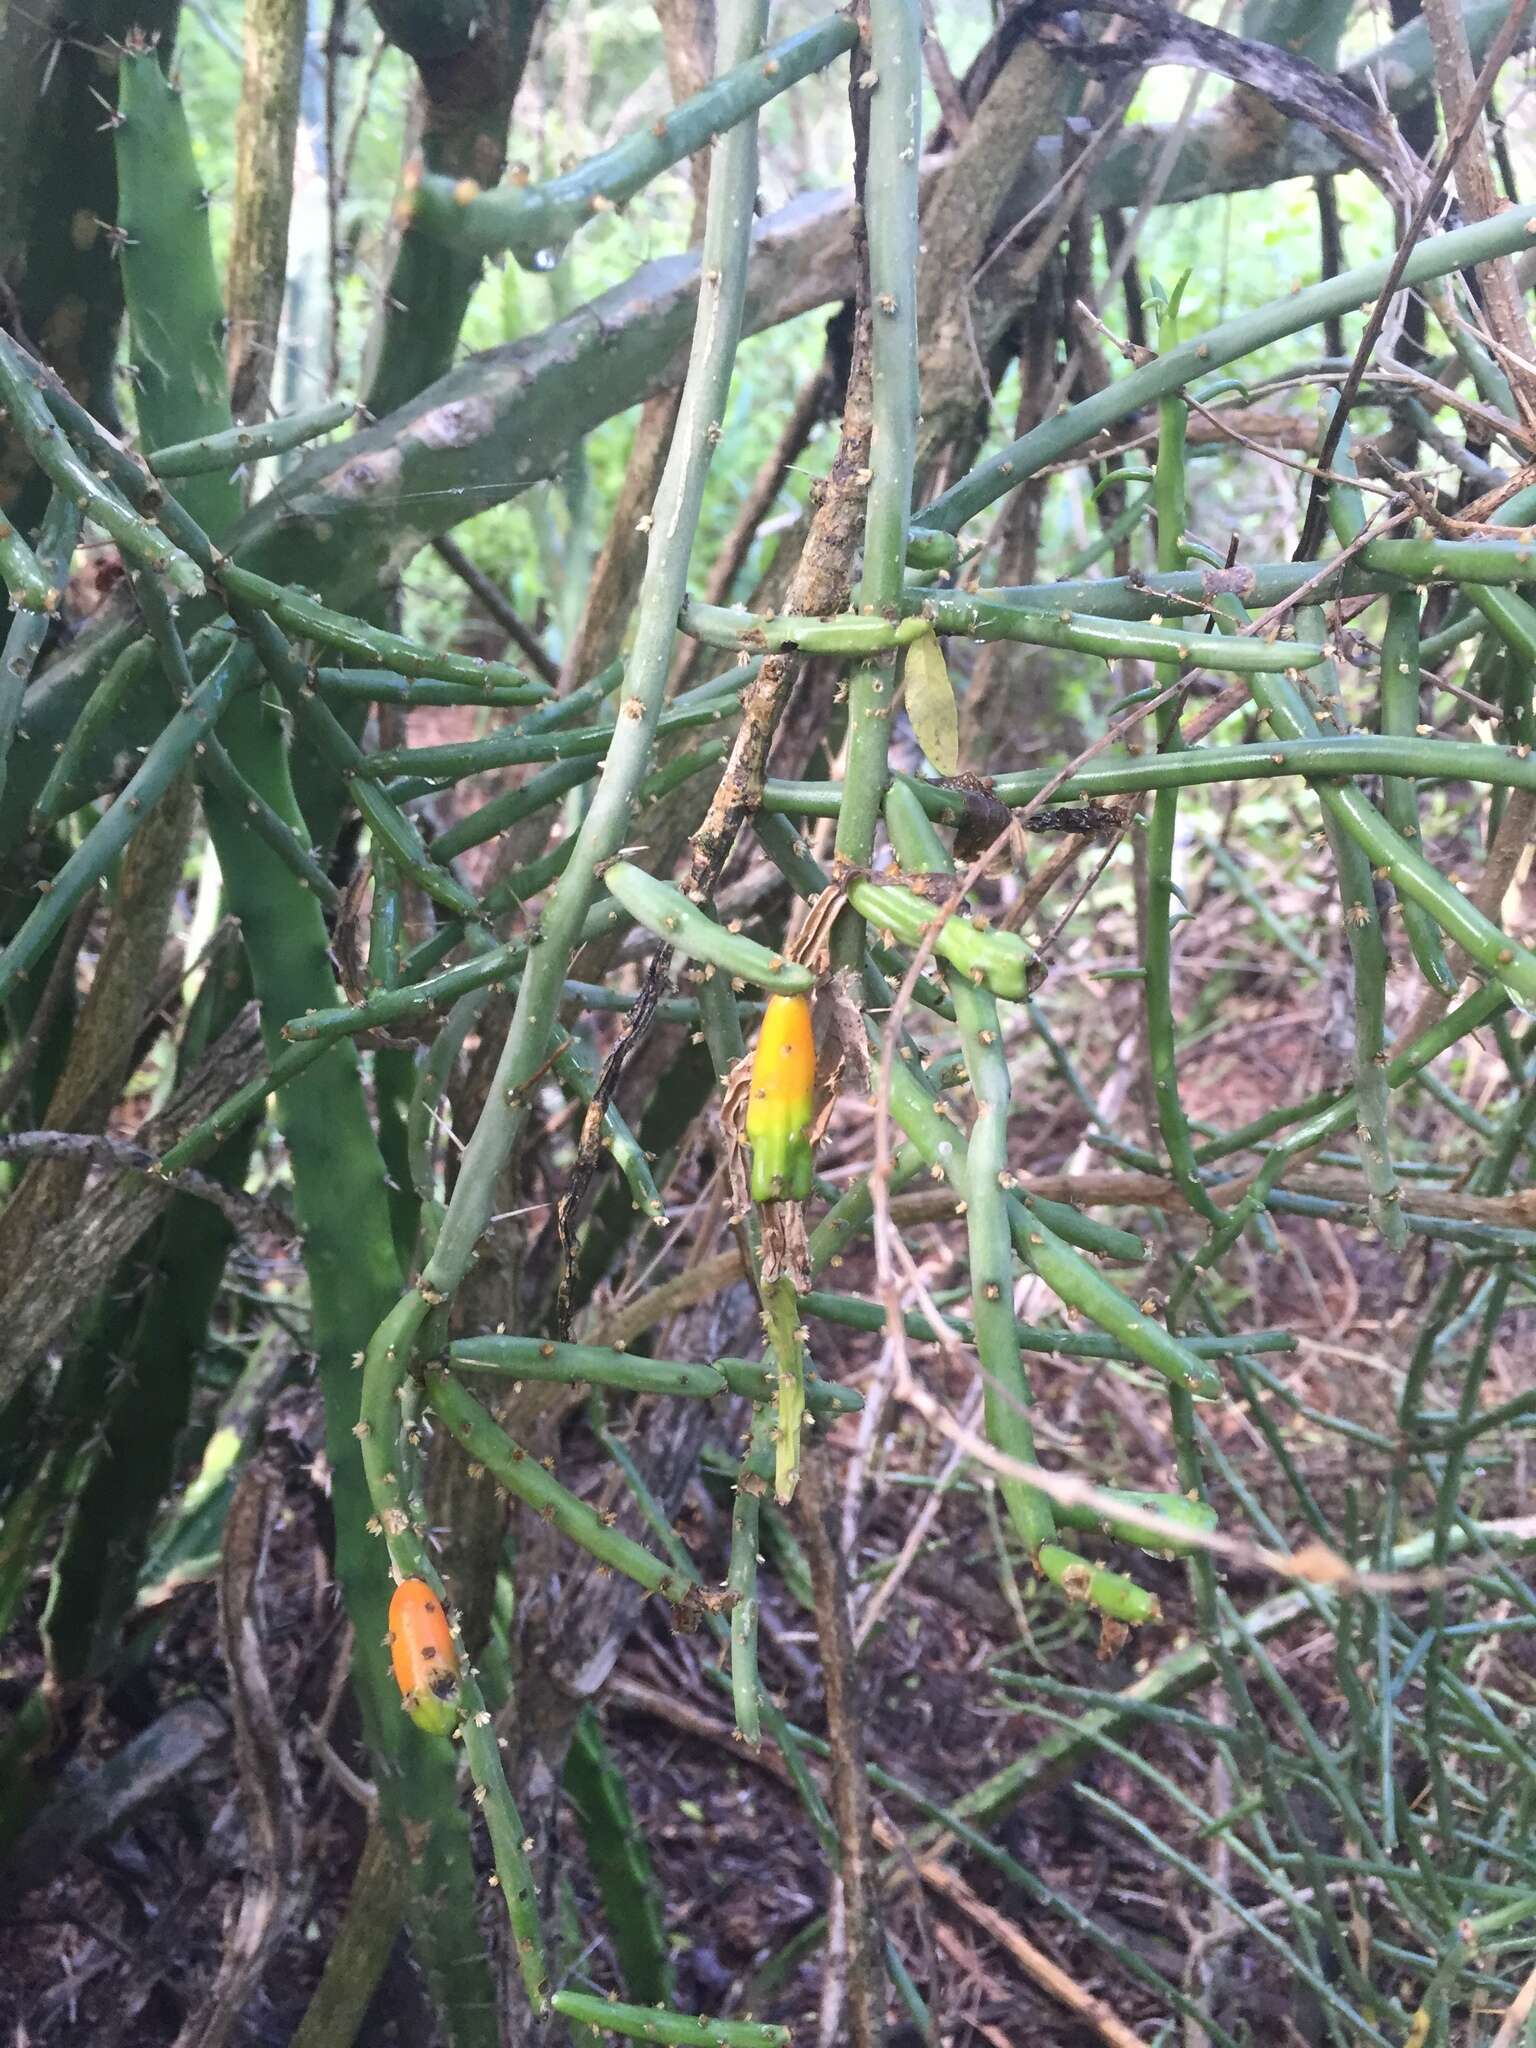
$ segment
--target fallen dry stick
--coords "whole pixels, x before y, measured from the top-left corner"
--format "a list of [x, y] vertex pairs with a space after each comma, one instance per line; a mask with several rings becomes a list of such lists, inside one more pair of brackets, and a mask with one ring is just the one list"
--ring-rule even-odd
[[[1145, 2048], [1145, 2043], [1098, 1998], [1086, 1990], [1049, 1956], [1030, 1942], [1010, 1920], [976, 1895], [961, 1877], [946, 1864], [931, 1857], [921, 1857], [915, 1866], [925, 1885], [956, 1908], [1004, 1949], [1037, 1985], [1112, 2048]], [[877, 1821], [876, 1834], [883, 1847], [894, 1848], [899, 1838], [890, 1824]]]
[[[911, 1862], [925, 1885], [952, 1905], [1007, 1951], [1037, 1986], [1113, 2048], [1145, 2048], [1145, 2044], [1099, 2000], [1081, 1986], [1002, 1915], [979, 1898], [956, 1872], [931, 1852]], [[747, 1758], [782, 1782], [789, 1783], [788, 1773], [777, 1754], [765, 1747], [754, 1749], [742, 1744], [733, 1729], [673, 1694], [618, 1673], [609, 1682], [606, 1693], [623, 1704], [664, 1721], [684, 1733], [728, 1749], [736, 1759]], [[901, 1833], [878, 1813], [873, 1824], [876, 1841], [891, 1853], [903, 1848]]]

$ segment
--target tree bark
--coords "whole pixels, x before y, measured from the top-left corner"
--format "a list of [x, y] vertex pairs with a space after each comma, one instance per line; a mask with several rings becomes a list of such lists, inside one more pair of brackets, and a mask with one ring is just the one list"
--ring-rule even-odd
[[234, 208], [226, 284], [231, 410], [236, 421], [258, 421], [266, 418], [286, 279], [294, 149], [298, 125], [306, 27], [305, 0], [247, 0], [243, 20], [243, 80], [235, 127]]

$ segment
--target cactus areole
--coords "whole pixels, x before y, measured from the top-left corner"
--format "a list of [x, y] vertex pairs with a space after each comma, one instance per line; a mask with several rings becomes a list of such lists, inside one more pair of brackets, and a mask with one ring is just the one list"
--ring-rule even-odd
[[810, 1001], [804, 995], [774, 995], [767, 1004], [754, 1057], [745, 1129], [751, 1150], [750, 1190], [755, 1202], [805, 1200], [811, 1193], [812, 1157], [810, 1134], [814, 1108], [815, 1054]]
[[389, 1611], [389, 1641], [394, 1675], [401, 1692], [403, 1708], [424, 1734], [450, 1735], [458, 1719], [458, 1656], [441, 1601], [425, 1582], [415, 1578], [403, 1580], [394, 1590]]

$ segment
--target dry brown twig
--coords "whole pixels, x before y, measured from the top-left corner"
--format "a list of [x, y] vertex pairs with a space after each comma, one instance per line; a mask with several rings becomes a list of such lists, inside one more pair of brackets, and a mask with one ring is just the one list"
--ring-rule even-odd
[[[882, 1815], [875, 1815], [874, 1830], [879, 1847], [902, 1858], [902, 1867], [914, 1869], [923, 1884], [953, 1905], [998, 1942], [1042, 1990], [1094, 2030], [1112, 2048], [1145, 2048], [1143, 2044], [1099, 2001], [1048, 1956], [1032, 1944], [1003, 1915], [985, 1904], [932, 1849], [914, 1856], [901, 1833]], [[676, 1695], [619, 1672], [608, 1681], [608, 1697], [659, 1720], [691, 1737], [725, 1748], [737, 1759], [746, 1758], [783, 1784], [788, 1782], [788, 1770], [776, 1752], [765, 1746], [744, 1748], [734, 1730]]]
[[800, 1477], [800, 1515], [812, 1574], [830, 1756], [832, 1806], [840, 1850], [835, 1881], [844, 1915], [844, 1966], [838, 1983], [824, 1986], [824, 2015], [833, 2018], [831, 1999], [847, 2005], [846, 2035], [853, 2048], [877, 2048], [883, 2033], [884, 1986], [879, 1888], [871, 1864], [871, 1799], [866, 1764], [858, 1653], [850, 1624], [846, 1564], [834, 1530], [830, 1488], [822, 1459], [807, 1459]]
[[1084, 1989], [1074, 1977], [1028, 1939], [1003, 1913], [980, 1898], [957, 1872], [935, 1857], [920, 1856], [916, 1865], [924, 1884], [960, 1910], [1023, 1968], [1030, 1979], [1110, 2048], [1146, 2048], [1140, 2038], [1098, 1997]]
[[[1357, 398], [1413, 250], [1418, 245], [1432, 209], [1475, 128], [1502, 69], [1517, 46], [1536, 0], [1514, 0], [1447, 139], [1439, 165], [1429, 178], [1401, 238], [1388, 279], [1375, 302], [1340, 393], [1318, 457], [1319, 470], [1328, 471], [1336, 457], [1351, 410]], [[1315, 479], [1294, 557], [1298, 562], [1315, 556], [1325, 520], [1325, 487]]]

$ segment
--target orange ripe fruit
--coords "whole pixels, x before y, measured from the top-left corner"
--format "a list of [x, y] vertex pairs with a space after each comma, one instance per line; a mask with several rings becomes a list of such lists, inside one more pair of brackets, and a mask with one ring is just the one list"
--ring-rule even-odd
[[389, 1606], [389, 1626], [392, 1667], [405, 1707], [414, 1723], [427, 1734], [448, 1735], [457, 1723], [458, 1654], [441, 1601], [423, 1580], [407, 1579], [396, 1587]]

